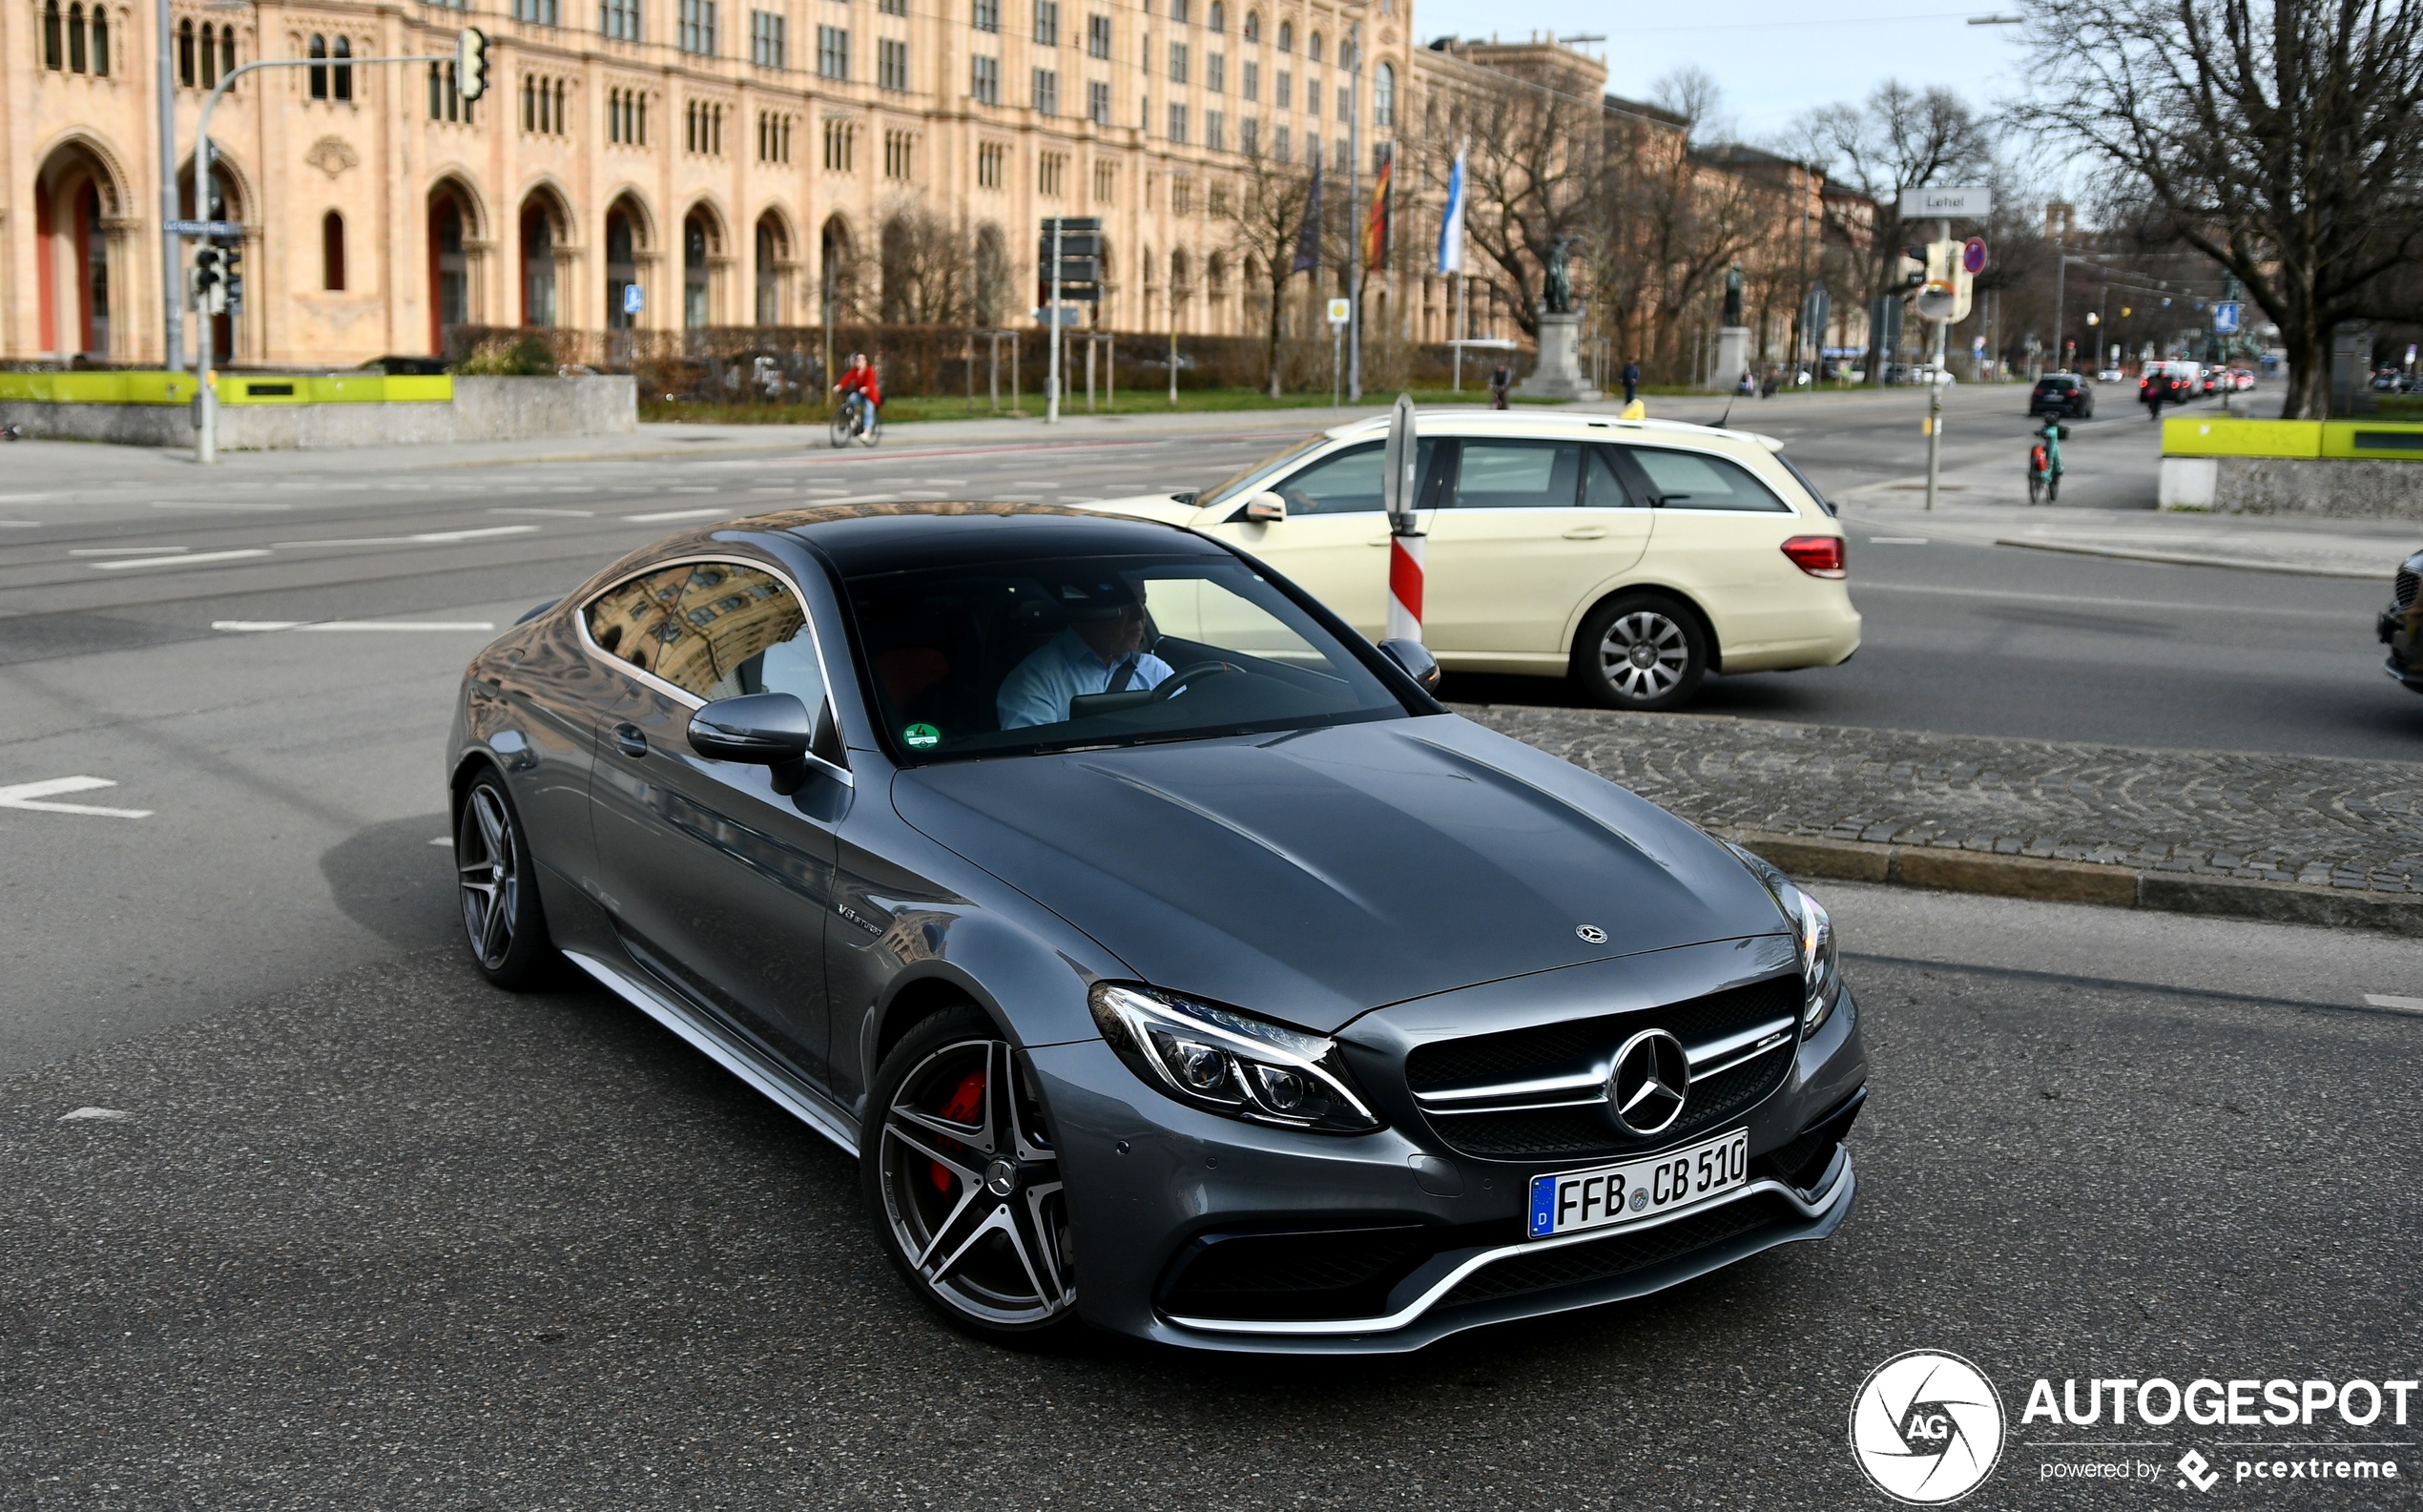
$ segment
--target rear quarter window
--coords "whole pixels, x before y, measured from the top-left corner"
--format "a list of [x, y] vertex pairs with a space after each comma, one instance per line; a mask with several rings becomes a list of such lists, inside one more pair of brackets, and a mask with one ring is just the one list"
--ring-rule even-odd
[[1739, 512], [1793, 513], [1786, 503], [1746, 468], [1729, 459], [1701, 452], [1645, 446], [1629, 447], [1632, 458], [1658, 491], [1666, 507]]

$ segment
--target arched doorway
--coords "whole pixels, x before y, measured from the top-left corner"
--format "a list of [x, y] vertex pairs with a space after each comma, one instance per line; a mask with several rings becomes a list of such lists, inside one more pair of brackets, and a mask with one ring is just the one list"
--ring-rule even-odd
[[777, 326], [783, 323], [787, 300], [784, 296], [790, 260], [791, 238], [781, 217], [770, 210], [758, 218], [755, 236], [755, 321], [758, 326]]
[[637, 259], [646, 246], [646, 221], [637, 202], [626, 195], [610, 206], [605, 224], [606, 324], [610, 330], [628, 330], [635, 326], [643, 298]]
[[818, 320], [828, 324], [851, 318], [856, 303], [857, 279], [853, 242], [847, 222], [838, 214], [825, 221], [819, 236], [819, 286], [821, 305]]
[[713, 261], [722, 253], [721, 237], [709, 212], [702, 206], [693, 210], [684, 217], [682, 238], [682, 323], [686, 329], [703, 329], [712, 323], [714, 315]]
[[552, 327], [561, 322], [558, 300], [558, 257], [569, 220], [552, 196], [543, 191], [530, 195], [525, 201], [520, 219], [521, 324], [530, 327]]
[[476, 235], [471, 207], [466, 197], [453, 185], [442, 185], [429, 196], [428, 211], [431, 346], [433, 353], [444, 355], [452, 329], [471, 322], [473, 315], [473, 287], [467, 243]]

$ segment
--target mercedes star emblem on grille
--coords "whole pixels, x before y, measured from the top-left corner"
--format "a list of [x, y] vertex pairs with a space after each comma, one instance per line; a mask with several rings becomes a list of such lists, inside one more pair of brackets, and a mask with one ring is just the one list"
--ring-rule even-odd
[[1689, 1077], [1688, 1054], [1677, 1037], [1663, 1029], [1649, 1028], [1631, 1036], [1618, 1051], [1606, 1084], [1606, 1099], [1617, 1123], [1628, 1132], [1642, 1136], [1655, 1135], [1676, 1123], [1684, 1108]]

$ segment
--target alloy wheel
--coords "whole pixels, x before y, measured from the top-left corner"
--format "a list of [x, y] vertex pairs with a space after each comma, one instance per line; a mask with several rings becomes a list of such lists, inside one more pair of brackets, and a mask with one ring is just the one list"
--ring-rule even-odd
[[958, 1314], [996, 1328], [1027, 1328], [1058, 1318], [1074, 1304], [1073, 1253], [1056, 1154], [1027, 1076], [1008, 1042], [972, 1038], [942, 1045], [917, 1063], [901, 1082], [883, 1116], [878, 1165], [884, 1213], [900, 1254], [938, 1300]]
[[1682, 626], [1667, 614], [1652, 610], [1636, 610], [1614, 617], [1603, 634], [1598, 653], [1601, 672], [1608, 686], [1626, 697], [1646, 700], [1667, 695], [1683, 681], [1689, 664], [1689, 643]]
[[483, 966], [492, 972], [503, 969], [513, 947], [520, 884], [520, 866], [510, 819], [496, 790], [484, 782], [473, 785], [465, 802], [459, 822], [455, 847], [463, 919], [473, 952]]

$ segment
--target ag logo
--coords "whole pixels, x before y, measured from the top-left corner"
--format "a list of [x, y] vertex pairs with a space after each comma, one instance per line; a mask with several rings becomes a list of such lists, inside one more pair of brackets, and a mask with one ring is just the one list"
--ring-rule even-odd
[[2004, 1440], [2004, 1416], [1998, 1394], [1976, 1367], [1957, 1356], [1915, 1350], [1891, 1358], [1870, 1375], [1856, 1395], [1850, 1421], [1850, 1440], [1855, 1460], [1876, 1488], [1898, 1501], [1918, 1505], [1954, 1502], [1980, 1485], [1996, 1467]]

